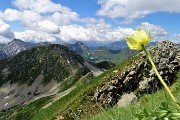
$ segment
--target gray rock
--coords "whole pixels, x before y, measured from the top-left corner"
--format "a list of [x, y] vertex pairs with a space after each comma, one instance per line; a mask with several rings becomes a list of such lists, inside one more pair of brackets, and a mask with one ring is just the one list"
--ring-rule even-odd
[[138, 101], [137, 100], [136, 94], [135, 96], [133, 92], [130, 93], [129, 94], [127, 93], [126, 95], [126, 93], [122, 95], [121, 99], [117, 102], [118, 107], [124, 107], [130, 104], [131, 103]]

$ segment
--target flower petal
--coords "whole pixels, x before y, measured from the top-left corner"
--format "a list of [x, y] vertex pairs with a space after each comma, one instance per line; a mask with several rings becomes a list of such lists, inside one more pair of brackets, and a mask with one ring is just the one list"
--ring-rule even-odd
[[135, 41], [133, 37], [129, 36], [127, 36], [126, 39], [126, 41], [130, 49], [135, 50], [141, 50], [143, 48], [140, 46], [139, 45], [137, 42], [138, 41]]
[[145, 32], [145, 31], [140, 28], [138, 28], [138, 30], [134, 32], [134, 35], [135, 39], [139, 41], [139, 43], [144, 44], [144, 40], [148, 39], [147, 38], [147, 36]]

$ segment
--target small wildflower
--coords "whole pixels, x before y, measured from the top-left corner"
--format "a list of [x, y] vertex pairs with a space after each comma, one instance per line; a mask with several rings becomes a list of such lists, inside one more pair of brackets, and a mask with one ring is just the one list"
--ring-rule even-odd
[[135, 50], [141, 50], [142, 49], [142, 45], [144, 45], [144, 46], [150, 43], [151, 35], [150, 34], [150, 30], [147, 35], [145, 32], [145, 31], [140, 28], [138, 28], [137, 31], [134, 32], [134, 36], [128, 36], [126, 37], [126, 41], [130, 49]]

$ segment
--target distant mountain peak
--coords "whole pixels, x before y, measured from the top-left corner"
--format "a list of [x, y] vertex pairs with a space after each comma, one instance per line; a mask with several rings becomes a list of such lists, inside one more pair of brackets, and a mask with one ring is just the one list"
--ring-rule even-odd
[[40, 42], [35, 44], [35, 43], [26, 42], [20, 39], [14, 38], [13, 40], [6, 44], [0, 44], [0, 51], [1, 49], [0, 54], [0, 59], [1, 59], [14, 56], [15, 55], [22, 51], [29, 49], [33, 47], [40, 46], [45, 46], [51, 44], [50, 42]]
[[83, 49], [89, 49], [87, 46], [87, 45], [80, 41], [78, 41], [73, 45], [77, 45], [77, 46], [82, 48]]
[[83, 42], [79, 41], [78, 41], [74, 44], [85, 44]]
[[87, 45], [80, 41], [77, 41], [77, 42], [73, 44], [69, 44], [67, 45], [69, 49], [76, 52], [77, 53], [81, 53], [85, 50], [91, 49], [87, 46]]
[[10, 57], [15, 55], [22, 51], [30, 48], [34, 46], [34, 44], [32, 43], [25, 42], [19, 39], [15, 39], [17, 38], [14, 39], [10, 42], [3, 48], [3, 52], [8, 56]]

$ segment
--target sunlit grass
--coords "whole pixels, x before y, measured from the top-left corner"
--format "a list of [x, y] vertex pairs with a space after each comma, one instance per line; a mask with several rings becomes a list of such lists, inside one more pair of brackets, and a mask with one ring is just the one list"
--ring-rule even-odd
[[[104, 111], [98, 115], [90, 119], [93, 120], [112, 120], [110, 119], [117, 120], [132, 120], [136, 118], [136, 114], [141, 111], [145, 109], [146, 111], [150, 113], [151, 112], [157, 108], [161, 106], [161, 103], [166, 102], [170, 104], [171, 106], [176, 107], [176, 105], [175, 104], [170, 101], [172, 101], [165, 90], [166, 89], [163, 89], [155, 93], [151, 94], [147, 94], [140, 98], [138, 102], [135, 103], [125, 107], [119, 108], [120, 107], [115, 107], [110, 109], [106, 111]], [[179, 102], [180, 100], [180, 72], [178, 72], [177, 77], [178, 77], [176, 81], [170, 88], [173, 93], [176, 97]], [[89, 119], [91, 118], [86, 118]]]

